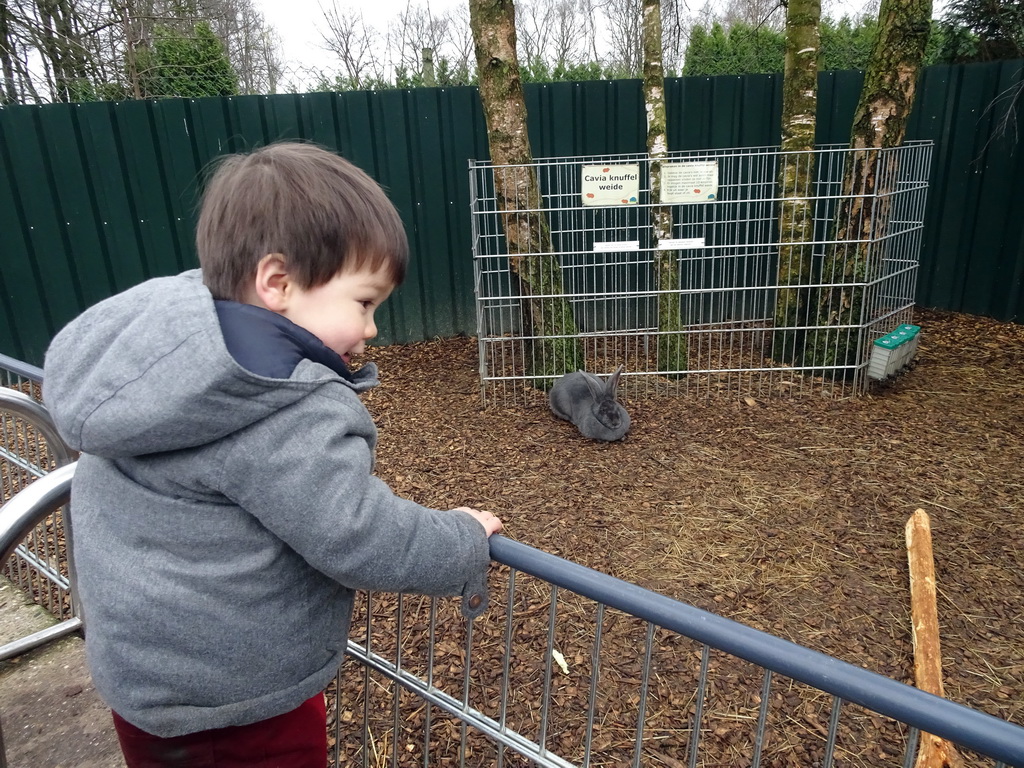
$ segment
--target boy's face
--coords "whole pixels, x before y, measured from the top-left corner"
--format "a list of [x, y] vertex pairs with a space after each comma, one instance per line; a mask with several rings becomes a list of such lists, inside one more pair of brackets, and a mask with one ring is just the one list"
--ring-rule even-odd
[[366, 341], [376, 336], [377, 330], [374, 320], [374, 312], [389, 296], [394, 287], [386, 269], [361, 268], [343, 271], [323, 285], [307, 289], [303, 289], [293, 286], [287, 304], [280, 313], [296, 324], [317, 336], [326, 346], [336, 352], [349, 364], [351, 358], [364, 352]]

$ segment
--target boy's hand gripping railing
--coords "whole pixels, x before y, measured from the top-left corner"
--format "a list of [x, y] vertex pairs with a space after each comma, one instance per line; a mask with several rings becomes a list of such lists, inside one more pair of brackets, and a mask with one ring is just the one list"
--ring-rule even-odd
[[[15, 551], [44, 577], [59, 587], [70, 591], [72, 616], [56, 625], [0, 647], [0, 661], [11, 658], [52, 640], [78, 630], [83, 624], [79, 614], [74, 585], [71, 579], [64, 579], [57, 564], [44, 562], [22, 542], [39, 523], [61, 506], [65, 505], [67, 500], [51, 508], [41, 509], [19, 528], [20, 535], [9, 548], [5, 545], [0, 563], [1, 567]], [[47, 409], [41, 404], [21, 392], [7, 388], [0, 388], [0, 412], [21, 421], [26, 429], [31, 429], [46, 442], [46, 453], [57, 468], [68, 465], [76, 455], [64, 442], [57, 431]], [[71, 554], [72, 525], [69, 514], [64, 514], [61, 521], [62, 531], [54, 530], [54, 549], [59, 549], [58, 539], [63, 535], [69, 573], [72, 569]], [[15, 463], [22, 469], [37, 475], [49, 468], [29, 465], [27, 456], [5, 454], [4, 460]], [[14, 493], [9, 504], [42, 480], [38, 479]], [[3, 518], [4, 534], [8, 531], [7, 519]], [[27, 501], [19, 501], [19, 507]], [[8, 506], [4, 505], [5, 515]]]

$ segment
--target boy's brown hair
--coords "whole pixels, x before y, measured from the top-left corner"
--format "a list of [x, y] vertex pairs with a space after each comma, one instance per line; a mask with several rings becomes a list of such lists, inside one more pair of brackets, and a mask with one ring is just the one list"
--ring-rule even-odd
[[248, 153], [229, 155], [219, 160], [204, 193], [197, 227], [196, 244], [204, 281], [215, 298], [242, 301], [260, 260], [268, 254], [281, 253], [302, 289], [325, 284], [345, 268], [386, 268], [395, 285], [403, 282], [408, 262], [408, 241], [398, 213], [379, 185], [361, 170], [335, 153], [309, 143], [285, 142], [271, 144]]

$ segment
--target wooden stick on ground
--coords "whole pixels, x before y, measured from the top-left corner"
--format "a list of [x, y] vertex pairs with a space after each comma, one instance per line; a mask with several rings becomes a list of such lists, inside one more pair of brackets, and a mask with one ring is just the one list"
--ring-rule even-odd
[[[917, 509], [907, 522], [905, 531], [909, 566], [911, 601], [912, 633], [914, 650], [915, 681], [918, 688], [939, 696], [944, 696], [943, 688], [933, 552], [929, 517], [923, 509]], [[920, 736], [920, 747], [914, 768], [959, 768], [963, 763], [953, 744], [944, 739], [922, 732]]]

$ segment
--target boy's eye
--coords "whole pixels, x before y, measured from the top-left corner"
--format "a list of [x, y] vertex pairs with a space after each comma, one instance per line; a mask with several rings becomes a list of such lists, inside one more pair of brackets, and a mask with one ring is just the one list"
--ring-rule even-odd
[[364, 309], [367, 309], [373, 306], [374, 302], [371, 300], [362, 300], [360, 302]]

